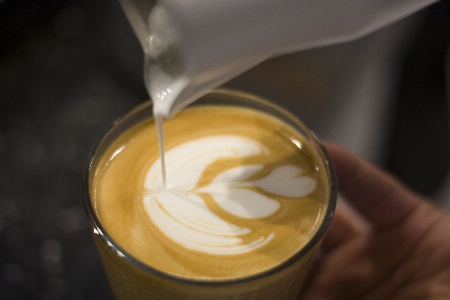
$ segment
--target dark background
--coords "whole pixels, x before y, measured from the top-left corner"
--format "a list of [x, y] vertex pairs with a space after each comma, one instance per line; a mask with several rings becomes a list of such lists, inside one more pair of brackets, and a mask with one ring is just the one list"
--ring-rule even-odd
[[[111, 295], [91, 236], [82, 205], [81, 180], [84, 166], [91, 147], [98, 136], [107, 125], [147, 97], [142, 81], [142, 56], [136, 40], [116, 1], [106, 0], [44, 0], [0, 0], [0, 299], [110, 299]], [[386, 146], [388, 150], [383, 166], [401, 178], [404, 182], [420, 192], [430, 195], [438, 188], [448, 171], [450, 150], [448, 110], [446, 94], [445, 60], [450, 45], [450, 1], [443, 1], [427, 9], [427, 16], [405, 58], [400, 89], [397, 94], [396, 117], [391, 127], [390, 142]]]

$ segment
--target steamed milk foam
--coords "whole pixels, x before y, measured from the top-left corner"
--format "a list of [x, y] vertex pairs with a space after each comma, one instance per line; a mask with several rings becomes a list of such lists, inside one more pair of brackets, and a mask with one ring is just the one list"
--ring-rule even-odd
[[166, 189], [163, 183], [155, 122], [149, 120], [127, 131], [114, 142], [103, 157], [96, 171], [91, 191], [96, 212], [102, 224], [114, 240], [137, 259], [154, 268], [178, 276], [200, 279], [215, 280], [248, 276], [274, 267], [288, 259], [302, 248], [316, 231], [323, 218], [325, 202], [328, 197], [327, 175], [321, 161], [302, 136], [283, 122], [263, 113], [244, 108], [211, 105], [189, 108], [178, 113], [172, 120], [164, 122], [166, 145]]

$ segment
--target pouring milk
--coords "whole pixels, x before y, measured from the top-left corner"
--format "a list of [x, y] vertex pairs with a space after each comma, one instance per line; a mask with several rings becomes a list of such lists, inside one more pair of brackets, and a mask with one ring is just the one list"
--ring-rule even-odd
[[365, 35], [427, 6], [437, 0], [388, 0], [338, 1], [318, 0], [301, 1], [291, 0], [283, 1], [273, 0], [253, 1], [231, 0], [222, 1], [180, 0], [119, 0], [133, 28], [144, 51], [144, 79], [147, 90], [153, 102], [153, 112], [157, 125], [161, 158], [161, 168], [164, 188], [166, 184], [164, 149], [164, 139], [162, 119], [169, 118], [210, 90], [241, 74], [269, 58], [306, 49], [352, 40]]

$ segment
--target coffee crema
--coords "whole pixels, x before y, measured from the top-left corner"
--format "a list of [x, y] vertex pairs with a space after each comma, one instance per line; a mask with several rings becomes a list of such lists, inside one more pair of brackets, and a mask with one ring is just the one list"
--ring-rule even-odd
[[272, 116], [252, 109], [229, 106], [205, 105], [185, 109], [169, 121], [164, 121], [165, 155], [167, 180], [165, 190], [162, 180], [157, 131], [153, 120], [149, 119], [123, 133], [109, 148], [98, 165], [91, 186], [92, 201], [97, 215], [106, 230], [113, 240], [134, 257], [151, 267], [170, 274], [187, 278], [212, 280], [233, 279], [253, 275], [277, 266], [297, 253], [313, 236], [322, 222], [329, 193], [327, 174], [323, 163], [303, 136], [282, 121]]

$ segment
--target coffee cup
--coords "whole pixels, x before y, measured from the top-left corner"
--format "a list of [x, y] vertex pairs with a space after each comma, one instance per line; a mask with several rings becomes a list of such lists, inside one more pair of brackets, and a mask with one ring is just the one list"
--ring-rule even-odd
[[112, 124], [100, 138], [92, 150], [83, 180], [85, 208], [102, 261], [113, 291], [118, 299], [295, 299], [299, 292], [332, 217], [336, 201], [337, 189], [333, 167], [324, 147], [311, 131], [296, 117], [272, 102], [244, 92], [220, 89], [210, 92], [177, 114], [173, 119], [164, 121], [164, 135], [166, 180], [162, 180], [161, 163], [156, 126], [152, 116], [152, 105], [150, 101], [142, 104]]

